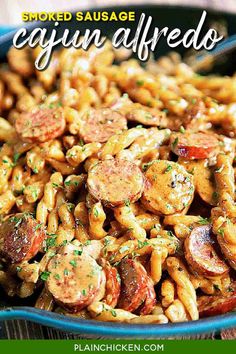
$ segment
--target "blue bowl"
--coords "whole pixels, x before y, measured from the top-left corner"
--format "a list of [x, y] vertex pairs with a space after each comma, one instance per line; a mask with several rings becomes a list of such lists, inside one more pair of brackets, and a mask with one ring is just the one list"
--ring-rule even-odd
[[[0, 310], [0, 321], [16, 319], [22, 319], [31, 321], [62, 330], [76, 333], [119, 338], [123, 337], [134, 338], [139, 338], [170, 337], [186, 335], [193, 335], [210, 332], [215, 332], [223, 329], [236, 327], [236, 313], [232, 312], [227, 314], [203, 319], [196, 321], [171, 324], [156, 325], [128, 324], [122, 323], [100, 322], [93, 320], [78, 319], [42, 310], [36, 309], [32, 307], [18, 306], [18, 303], [14, 303], [5, 297], [0, 300], [2, 310]], [[93, 9], [97, 11], [136, 11], [137, 19], [142, 12], [152, 16], [154, 20], [154, 24], [160, 28], [167, 26], [171, 28], [178, 27], [184, 31], [190, 28], [194, 28], [201, 17], [202, 9], [179, 6], [133, 5], [133, 6]], [[225, 13], [218, 13], [214, 11], [208, 11], [208, 25], [212, 22], [219, 20], [225, 22], [228, 27], [228, 31], [229, 35], [235, 34], [236, 15]], [[8, 49], [12, 44], [12, 39], [16, 29], [13, 27], [0, 27], [0, 59], [4, 59]], [[96, 28], [98, 23], [78, 23], [75, 21], [60, 24], [60, 30], [62, 31], [69, 26], [73, 29]], [[221, 73], [226, 74], [231, 74], [236, 67], [234, 52], [227, 62], [227, 65], [218, 68]], [[112, 34], [120, 25], [100, 22], [99, 26], [106, 35]], [[156, 55], [159, 56], [167, 53], [169, 49], [163, 40], [159, 46]], [[30, 30], [39, 25], [34, 23], [25, 26]], [[48, 23], [42, 25], [48, 28], [52, 28], [52, 24]], [[180, 47], [178, 50], [182, 54], [185, 49]], [[135, 28], [135, 24], [130, 21], [129, 25]]]

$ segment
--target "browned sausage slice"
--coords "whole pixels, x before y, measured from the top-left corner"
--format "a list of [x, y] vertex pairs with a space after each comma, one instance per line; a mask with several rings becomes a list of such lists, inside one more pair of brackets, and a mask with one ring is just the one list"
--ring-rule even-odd
[[105, 272], [106, 278], [106, 289], [105, 296], [103, 300], [106, 304], [114, 308], [117, 304], [120, 293], [120, 277], [118, 272], [116, 268], [112, 266], [107, 262], [103, 268]]
[[137, 201], [140, 197], [142, 193], [144, 185], [144, 180], [143, 175], [138, 166], [126, 160], [116, 159], [108, 159], [100, 162], [93, 166], [88, 172], [87, 186], [92, 196], [97, 200], [102, 201], [106, 205], [112, 207], [120, 205], [124, 205], [126, 201], [133, 202]]
[[214, 135], [205, 133], [186, 133], [182, 134], [180, 133], [176, 133], [171, 136], [170, 142], [171, 146], [171, 150], [177, 155], [183, 157], [187, 159], [203, 159], [211, 157], [217, 154], [219, 150], [219, 141]]
[[229, 288], [229, 294], [226, 296], [203, 296], [199, 297], [198, 302], [198, 304], [199, 314], [201, 318], [205, 317], [214, 316], [226, 313], [231, 311], [235, 309], [236, 307], [236, 288], [234, 284], [233, 286]]
[[81, 137], [85, 143], [98, 142], [103, 143], [107, 141], [111, 136], [118, 133], [127, 128], [127, 121], [125, 117], [121, 114], [115, 111], [108, 108], [104, 108], [102, 109], [92, 109], [86, 112], [83, 118], [84, 122], [79, 132]]
[[204, 225], [195, 228], [185, 240], [184, 247], [185, 245], [185, 257], [188, 263], [192, 268], [195, 271], [199, 274], [205, 276], [218, 276], [223, 274], [229, 271], [228, 266], [220, 258], [217, 254], [214, 248], [214, 240], [211, 233], [211, 225]]
[[154, 308], [154, 307], [156, 304], [156, 295], [153, 282], [150, 277], [148, 277], [147, 286], [147, 295], [145, 301], [140, 310], [140, 315], [147, 315], [151, 313]]
[[12, 263], [16, 263], [28, 260], [32, 258], [37, 254], [46, 235], [43, 226], [36, 221], [30, 214], [19, 213], [12, 216], [5, 221], [0, 227], [0, 251], [4, 257]]
[[21, 139], [26, 142], [32, 143], [36, 143], [45, 142], [56, 138], [60, 136], [63, 132], [65, 128], [65, 120], [62, 108], [55, 108], [53, 109], [38, 109], [34, 111], [30, 112], [25, 112], [19, 115], [16, 121], [15, 126], [17, 132]]
[[138, 309], [145, 299], [147, 294], [147, 283], [148, 277], [146, 271], [140, 263], [134, 260], [130, 259], [123, 259], [120, 264], [119, 269], [120, 274], [121, 278], [121, 291], [120, 298], [118, 303], [118, 307], [128, 311], [133, 312]]
[[48, 265], [47, 270], [49, 274], [46, 283], [47, 288], [54, 298], [59, 304], [73, 312], [75, 312], [89, 305], [93, 300], [99, 291], [102, 280], [102, 270], [95, 260], [85, 252], [80, 253], [82, 249], [71, 244], [62, 247], [56, 255], [52, 257]]
[[185, 208], [190, 205], [193, 199], [194, 193], [193, 177], [184, 169], [184, 167], [174, 162], [166, 160], [154, 160], [149, 166], [145, 174], [146, 179], [144, 191], [141, 200], [144, 206], [149, 210], [156, 214], [165, 215], [169, 215], [180, 212]]

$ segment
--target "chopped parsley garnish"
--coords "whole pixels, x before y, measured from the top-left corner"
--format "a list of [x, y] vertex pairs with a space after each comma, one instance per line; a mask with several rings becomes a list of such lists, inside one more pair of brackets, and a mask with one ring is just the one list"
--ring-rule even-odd
[[185, 129], [182, 125], [179, 130], [181, 134], [182, 132], [182, 134], [185, 133]]
[[127, 198], [124, 202], [126, 207], [129, 207], [130, 205], [130, 200], [128, 199]]
[[137, 86], [143, 86], [144, 85], [144, 81], [142, 80], [137, 80], [136, 83]]
[[219, 230], [218, 228], [218, 234], [222, 236], [224, 236], [224, 231], [221, 227]]
[[74, 252], [74, 255], [80, 256], [78, 255], [82, 255], [83, 251], [84, 250], [74, 250], [73, 254]]
[[220, 290], [220, 289], [219, 285], [215, 284], [213, 284], [214, 289], [216, 290]]
[[47, 281], [48, 278], [50, 274], [50, 272], [46, 271], [45, 271], [41, 273], [40, 278], [41, 280], [46, 281]]
[[20, 272], [22, 269], [22, 267], [18, 266], [16, 268], [16, 272]]
[[172, 148], [175, 149], [178, 143], [178, 137], [176, 137], [172, 144]]
[[20, 225], [23, 219], [22, 217], [17, 217], [15, 216], [10, 218], [10, 222], [16, 223], [15, 224], [14, 226], [17, 227]]
[[117, 317], [117, 314], [115, 310], [113, 309], [112, 308], [111, 313], [113, 317]]
[[20, 156], [20, 153], [15, 153], [13, 156], [13, 165], [15, 166]]
[[91, 244], [91, 240], [87, 240], [84, 244], [86, 246], [90, 245]]
[[97, 218], [99, 215], [99, 213], [96, 207], [95, 207], [93, 211], [93, 215]]
[[212, 198], [214, 199], [218, 199], [219, 195], [218, 192], [214, 191], [212, 194]]
[[67, 207], [69, 212], [72, 212], [73, 208], [74, 210], [75, 205], [72, 203], [67, 203]]
[[55, 274], [54, 277], [56, 280], [60, 280], [60, 275], [59, 274]]
[[104, 240], [104, 246], [106, 246], [110, 244], [111, 240], [105, 237]]
[[208, 223], [210, 222], [208, 218], [204, 218], [200, 216], [198, 222], [199, 224], [204, 225], [210, 224]]
[[214, 170], [215, 173], [221, 173], [223, 171], [224, 165], [222, 165], [222, 166]]
[[72, 265], [74, 267], [78, 266], [77, 265], [77, 262], [74, 260], [72, 260], [69, 262], [71, 266]]
[[147, 170], [153, 163], [161, 161], [159, 160], [154, 160], [152, 161], [151, 161], [142, 165], [142, 169], [144, 172], [147, 171]]
[[172, 166], [170, 165], [168, 165], [165, 171], [165, 173], [167, 173], [172, 170]]
[[43, 226], [43, 223], [40, 223], [36, 225], [34, 229], [35, 229], [35, 231], [39, 229]]
[[45, 241], [46, 245], [44, 250], [46, 251], [44, 252], [47, 252], [49, 248], [56, 246], [56, 241], [57, 235], [52, 233], [47, 233], [48, 237], [49, 236]]
[[67, 276], [69, 275], [69, 273], [68, 269], [64, 269], [64, 275]]
[[69, 180], [64, 182], [65, 186], [72, 186], [70, 185], [78, 186], [79, 184], [79, 182], [77, 181]]
[[142, 241], [138, 240], [138, 249], [144, 248], [143, 247], [148, 245], [149, 244], [148, 241]]

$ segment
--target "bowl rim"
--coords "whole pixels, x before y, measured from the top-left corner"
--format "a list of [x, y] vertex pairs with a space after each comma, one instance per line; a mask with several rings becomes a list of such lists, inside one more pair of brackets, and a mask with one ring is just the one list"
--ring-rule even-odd
[[216, 332], [223, 329], [236, 327], [236, 312], [232, 312], [222, 315], [200, 319], [195, 321], [161, 324], [137, 324], [108, 322], [102, 322], [95, 320], [89, 320], [72, 317], [31, 307], [12, 307], [0, 310], [0, 321], [13, 320], [19, 319], [26, 320], [68, 332], [95, 335], [104, 335], [109, 337], [134, 338], [139, 338], [172, 337], [176, 337], [182, 335], [190, 335]]
[[[20, 307], [14, 306], [0, 309], [0, 321], [14, 320], [18, 319], [31, 321], [43, 325], [68, 332], [96, 335], [104, 335], [108, 337], [124, 337], [135, 338], [174, 337], [182, 335], [193, 335], [218, 331], [223, 329], [236, 327], [236, 312], [232, 312], [222, 315], [215, 316], [187, 322], [160, 324], [136, 324], [108, 322], [101, 322], [94, 320], [90, 320], [75, 318], [31, 307], [24, 306]], [[173, 9], [179, 10], [184, 9], [196, 11], [200, 11], [204, 9], [210, 14], [217, 15], [229, 15], [236, 18], [236, 13], [228, 11], [220, 11], [209, 7], [195, 6], [188, 6], [180, 4], [176, 5], [147, 3], [143, 4], [137, 4], [133, 3], [128, 5], [90, 7], [82, 10], [83, 12], [90, 11], [117, 11], [121, 9], [134, 9], [143, 10], [152, 8], [155, 9], [161, 8], [166, 10]], [[0, 46], [8, 43], [13, 37], [16, 30], [22, 26], [0, 26], [0, 31], [4, 27], [4, 34], [0, 36]], [[48, 23], [33, 22], [24, 26], [29, 31], [37, 26], [44, 26]], [[77, 10], [75, 9], [70, 11], [73, 15]], [[6, 33], [7, 28], [10, 30]]]

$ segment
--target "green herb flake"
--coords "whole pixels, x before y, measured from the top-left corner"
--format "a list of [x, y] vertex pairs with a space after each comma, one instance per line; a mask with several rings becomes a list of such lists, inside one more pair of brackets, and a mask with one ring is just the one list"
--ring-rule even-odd
[[74, 268], [77, 267], [77, 262], [75, 260], [72, 260], [68, 263], [70, 263], [70, 266], [71, 264]]
[[176, 137], [172, 144], [172, 148], [175, 149], [178, 143], [178, 137]]
[[218, 234], [222, 236], [224, 236], [224, 232], [223, 228], [219, 228], [221, 229], [218, 229]]
[[219, 193], [215, 191], [212, 193], [212, 198], [215, 200], [217, 200], [219, 196]]
[[220, 290], [220, 289], [219, 285], [215, 284], [213, 284], [214, 289], [216, 290]]
[[139, 87], [144, 85], [144, 80], [137, 80], [136, 83], [137, 87], [138, 85]]
[[199, 224], [204, 225], [210, 224], [208, 223], [210, 222], [208, 218], [204, 218], [200, 216], [198, 222]]
[[142, 168], [143, 172], [146, 172], [150, 166], [154, 163], [161, 161], [159, 160], [155, 160], [151, 161], [142, 165]]
[[128, 207], [130, 206], [130, 200], [128, 199], [127, 198], [124, 202], [125, 206]]
[[222, 165], [222, 166], [214, 170], [215, 173], [221, 173], [223, 171], [224, 165]]
[[40, 223], [36, 225], [34, 229], [35, 229], [35, 231], [42, 228], [43, 224], [44, 223]]
[[48, 278], [50, 274], [50, 272], [46, 271], [45, 271], [41, 273], [40, 278], [41, 280], [46, 281], [47, 281]]
[[172, 170], [172, 166], [170, 165], [168, 165], [165, 171], [165, 173], [167, 173]]
[[14, 166], [15, 166], [20, 156], [20, 153], [15, 153], [13, 156], [13, 162]]
[[93, 215], [97, 218], [99, 215], [99, 213], [96, 207], [95, 207], [93, 211]]
[[113, 309], [112, 308], [111, 313], [113, 317], [117, 317], [117, 314], [115, 310]]
[[83, 251], [84, 250], [74, 250], [73, 254], [74, 252], [74, 255], [78, 256], [82, 255]]
[[47, 232], [48, 237], [49, 236], [45, 241], [45, 245], [46, 244], [44, 251], [45, 249], [45, 252], [47, 252], [49, 248], [56, 246], [56, 241], [57, 235], [52, 233], [48, 234]]

